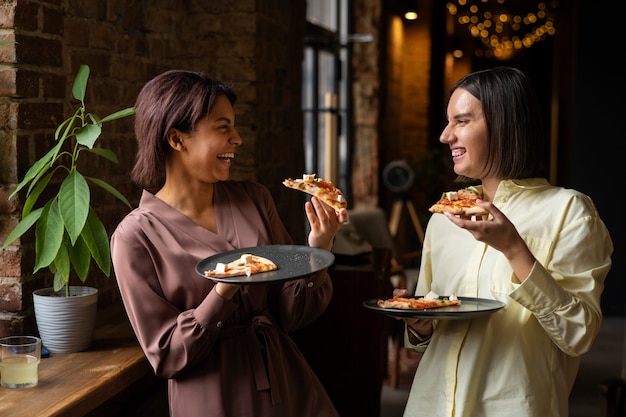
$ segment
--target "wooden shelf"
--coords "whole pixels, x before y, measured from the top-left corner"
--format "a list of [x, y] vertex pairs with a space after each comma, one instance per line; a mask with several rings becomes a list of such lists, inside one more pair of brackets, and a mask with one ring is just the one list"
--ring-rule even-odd
[[49, 358], [42, 358], [39, 368], [39, 381], [37, 386], [24, 389], [10, 389], [0, 387], [0, 415], [4, 417], [20, 417], [27, 416], [50, 417], [56, 416], [69, 417], [83, 416], [94, 410], [143, 377], [152, 374], [152, 370], [135, 337], [121, 305], [99, 311], [92, 345], [88, 351], [68, 354], [51, 354]]

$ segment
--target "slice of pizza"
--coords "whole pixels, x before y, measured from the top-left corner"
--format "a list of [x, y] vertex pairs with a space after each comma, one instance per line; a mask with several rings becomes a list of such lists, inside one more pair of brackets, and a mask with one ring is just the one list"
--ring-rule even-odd
[[249, 276], [263, 272], [273, 271], [278, 269], [276, 264], [272, 261], [266, 258], [260, 256], [249, 254], [242, 254], [239, 259], [237, 259], [229, 263], [217, 263], [215, 269], [205, 271], [205, 276], [218, 278], [227, 277], [242, 276], [244, 275]]
[[481, 193], [478, 188], [472, 186], [455, 191], [444, 192], [439, 200], [429, 208], [429, 211], [433, 213], [443, 213], [447, 212], [455, 215], [472, 216], [472, 218], [485, 220], [488, 216], [490, 214], [476, 204], [476, 200], [482, 197]]
[[343, 208], [347, 208], [347, 202], [342, 192], [329, 181], [324, 180], [320, 178], [316, 178], [316, 174], [304, 174], [301, 179], [285, 179], [283, 183], [286, 187], [305, 192], [316, 197], [328, 205], [338, 211]]
[[377, 305], [382, 308], [388, 308], [412, 310], [418, 310], [433, 309], [451, 306], [457, 306], [461, 304], [461, 300], [459, 300], [456, 294], [452, 294], [448, 297], [441, 297], [433, 292], [431, 292], [423, 297], [416, 298], [398, 297], [394, 297], [387, 299], [382, 299], [377, 301]]

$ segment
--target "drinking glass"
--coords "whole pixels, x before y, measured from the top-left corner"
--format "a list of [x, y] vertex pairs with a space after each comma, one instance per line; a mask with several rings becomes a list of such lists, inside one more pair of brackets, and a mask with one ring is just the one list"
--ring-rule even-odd
[[38, 366], [40, 362], [41, 354], [41, 339], [33, 336], [11, 336], [0, 339], [0, 386], [8, 388], [26, 388], [35, 386], [38, 382]]

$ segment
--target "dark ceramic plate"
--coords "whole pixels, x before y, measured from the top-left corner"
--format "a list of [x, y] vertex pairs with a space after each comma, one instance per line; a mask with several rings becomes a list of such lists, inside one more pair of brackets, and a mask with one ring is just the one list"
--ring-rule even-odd
[[390, 316], [421, 319], [454, 320], [469, 319], [492, 313], [504, 307], [504, 303], [496, 300], [479, 298], [463, 297], [458, 297], [461, 301], [461, 305], [433, 309], [419, 310], [398, 309], [390, 308], [382, 308], [377, 305], [379, 298], [367, 300], [362, 303], [364, 307], [373, 311]]
[[[215, 281], [242, 284], [252, 284], [278, 281], [291, 280], [308, 276], [332, 265], [335, 258], [332, 253], [321, 249], [298, 245], [271, 245], [267, 246], [251, 247], [238, 249], [214, 255], [204, 259], [196, 265], [196, 271], [200, 276]], [[204, 271], [215, 269], [216, 263], [229, 263], [239, 258], [243, 254], [250, 254], [267, 258], [273, 261], [278, 266], [277, 270], [255, 274], [249, 276], [221, 277], [207, 277]]]

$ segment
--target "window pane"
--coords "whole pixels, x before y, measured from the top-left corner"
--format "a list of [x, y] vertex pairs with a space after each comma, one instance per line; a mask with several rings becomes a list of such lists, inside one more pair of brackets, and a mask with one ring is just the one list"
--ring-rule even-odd
[[349, 51], [346, 47], [349, 16], [347, 12], [348, 0], [308, 0], [307, 5], [307, 19], [311, 24], [305, 42], [303, 69], [302, 106], [304, 121], [305, 159], [307, 172], [314, 173], [339, 185], [346, 196], [350, 195], [349, 185], [350, 171], [349, 129], [350, 125], [348, 116], [351, 102], [348, 92]]
[[326, 28], [332, 31], [337, 31], [338, 27], [337, 18], [337, 0], [309, 0], [307, 3], [307, 20], [315, 24]]
[[304, 52], [303, 71], [302, 100], [302, 106], [305, 111], [313, 109], [314, 104], [314, 90], [316, 73], [314, 70], [314, 53], [312, 48], [306, 47]]
[[322, 50], [319, 55], [319, 87], [318, 91], [319, 95], [318, 100], [325, 108], [324, 99], [327, 93], [337, 94], [337, 90], [336, 86], [338, 74], [335, 73], [335, 58], [332, 54]]

